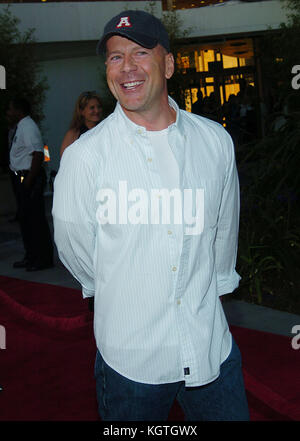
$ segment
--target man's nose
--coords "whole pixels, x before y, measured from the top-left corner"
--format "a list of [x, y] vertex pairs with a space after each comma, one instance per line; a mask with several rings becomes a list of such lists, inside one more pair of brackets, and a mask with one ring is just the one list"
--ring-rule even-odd
[[125, 54], [124, 58], [123, 59], [122, 67], [122, 71], [127, 72], [133, 71], [137, 69], [137, 66], [133, 57], [129, 54]]

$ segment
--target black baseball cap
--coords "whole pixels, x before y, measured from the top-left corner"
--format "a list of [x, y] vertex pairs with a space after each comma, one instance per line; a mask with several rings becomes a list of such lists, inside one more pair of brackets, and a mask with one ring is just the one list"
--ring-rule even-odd
[[130, 10], [129, 11], [125, 11], [112, 18], [106, 25], [102, 36], [99, 42], [98, 41], [96, 52], [100, 54], [104, 53], [106, 49], [106, 42], [112, 35], [119, 35], [127, 38], [148, 49], [154, 48], [157, 44], [161, 44], [170, 53], [170, 47], [168, 34], [162, 22], [154, 16], [144, 11]]

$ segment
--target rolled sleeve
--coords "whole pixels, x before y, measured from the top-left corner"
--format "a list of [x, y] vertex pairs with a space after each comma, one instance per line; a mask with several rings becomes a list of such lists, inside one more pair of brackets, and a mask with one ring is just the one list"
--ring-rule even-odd
[[219, 215], [215, 247], [216, 255], [217, 283], [218, 296], [230, 293], [235, 290], [238, 286], [241, 278], [235, 269], [237, 256], [239, 223], [240, 199], [238, 174], [236, 166], [233, 143], [230, 136], [226, 132], [224, 145], [225, 149], [225, 153], [227, 160], [226, 175]]

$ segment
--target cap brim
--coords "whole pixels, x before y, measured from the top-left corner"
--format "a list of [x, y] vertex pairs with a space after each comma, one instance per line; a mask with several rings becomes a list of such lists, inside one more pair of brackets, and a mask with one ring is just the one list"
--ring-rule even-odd
[[133, 32], [129, 32], [128, 30], [124, 31], [119, 30], [121, 31], [111, 32], [103, 36], [98, 43], [96, 47], [96, 53], [97, 55], [104, 54], [106, 50], [106, 43], [108, 39], [114, 35], [119, 35], [135, 42], [143, 47], [150, 49], [154, 48], [158, 43], [158, 40], [150, 37]]

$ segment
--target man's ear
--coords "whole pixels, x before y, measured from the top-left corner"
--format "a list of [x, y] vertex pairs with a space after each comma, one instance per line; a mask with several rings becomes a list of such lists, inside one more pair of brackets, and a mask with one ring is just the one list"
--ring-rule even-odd
[[172, 53], [169, 53], [165, 55], [165, 75], [166, 79], [170, 79], [172, 76], [174, 72], [175, 66], [174, 68], [175, 61], [174, 63], [174, 58]]

